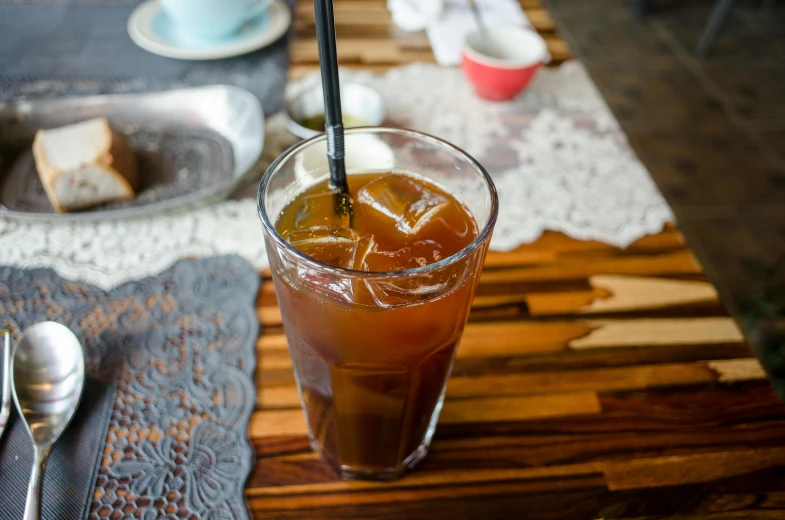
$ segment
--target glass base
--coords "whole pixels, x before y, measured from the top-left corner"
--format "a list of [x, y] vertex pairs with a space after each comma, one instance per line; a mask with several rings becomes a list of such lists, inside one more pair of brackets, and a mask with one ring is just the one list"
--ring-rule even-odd
[[428, 443], [423, 443], [400, 464], [397, 467], [373, 469], [352, 467], [340, 464], [331, 457], [314, 438], [309, 435], [311, 448], [318, 453], [333, 469], [343, 480], [360, 480], [383, 481], [391, 481], [400, 477], [407, 471], [415, 467], [428, 453]]

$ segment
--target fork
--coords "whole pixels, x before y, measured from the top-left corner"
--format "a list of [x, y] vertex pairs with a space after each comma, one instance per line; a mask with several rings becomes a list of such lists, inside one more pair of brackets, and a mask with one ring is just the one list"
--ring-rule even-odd
[[9, 417], [11, 396], [11, 353], [9, 332], [6, 328], [2, 330], [3, 338], [3, 364], [2, 391], [0, 397], [0, 441], [2, 436]]

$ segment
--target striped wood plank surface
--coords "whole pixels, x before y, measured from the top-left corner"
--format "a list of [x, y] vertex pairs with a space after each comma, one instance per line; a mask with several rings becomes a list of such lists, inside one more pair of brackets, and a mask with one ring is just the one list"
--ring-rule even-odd
[[258, 461], [247, 485], [247, 499], [256, 519], [396, 518], [433, 519], [443, 518], [616, 519], [772, 519], [785, 517], [785, 412], [734, 322], [728, 316], [679, 232], [669, 225], [663, 232], [641, 239], [625, 250], [596, 242], [581, 242], [553, 232], [510, 253], [490, 253], [449, 384], [446, 401], [430, 454], [414, 471], [394, 483], [343, 482], [310, 450], [272, 284], [266, 272], [256, 306], [264, 329], [258, 343], [258, 403], [249, 428]]
[[[335, 0], [335, 13], [338, 56], [341, 67], [354, 68], [382, 72], [393, 66], [399, 66], [418, 61], [436, 62], [427, 37], [424, 31], [410, 33], [400, 30], [393, 24], [385, 0]], [[299, 0], [294, 10], [294, 35], [290, 44], [291, 58], [290, 78], [299, 78], [319, 68], [315, 29], [313, 2], [309, 0]], [[519, 0], [533, 26], [545, 39], [555, 65], [571, 57], [567, 45], [555, 32], [553, 20], [538, 0]]]
[[[449, 384], [444, 409], [429, 455], [414, 471], [394, 483], [343, 482], [310, 450], [273, 287], [266, 272], [257, 302], [258, 316], [265, 327], [257, 345], [257, 403], [249, 430], [258, 460], [246, 486], [248, 502], [255, 519], [405, 518], [410, 519], [682, 519], [785, 519], [785, 410], [683, 239], [673, 226], [621, 250], [601, 243], [578, 241], [553, 232], [510, 253], [490, 253]], [[414, 61], [434, 61], [424, 33], [403, 33], [393, 26], [383, 0], [335, 0], [341, 66], [380, 71]], [[302, 1], [296, 6], [291, 77], [296, 78], [318, 69], [311, 1]], [[553, 21], [537, 0], [519, 0], [533, 24], [548, 43], [555, 65], [569, 58], [569, 50], [554, 31]]]

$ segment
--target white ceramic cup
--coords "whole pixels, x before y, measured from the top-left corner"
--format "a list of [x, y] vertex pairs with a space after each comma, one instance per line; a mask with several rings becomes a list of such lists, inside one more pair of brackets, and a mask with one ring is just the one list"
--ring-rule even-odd
[[178, 35], [186, 42], [207, 42], [226, 38], [238, 32], [244, 23], [255, 17], [260, 15], [269, 7], [273, 0], [160, 0], [162, 8], [174, 26]]

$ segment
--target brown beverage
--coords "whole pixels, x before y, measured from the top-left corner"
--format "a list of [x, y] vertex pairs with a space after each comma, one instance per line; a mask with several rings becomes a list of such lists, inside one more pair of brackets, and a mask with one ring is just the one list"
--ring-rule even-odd
[[[319, 279], [305, 286], [309, 274], [301, 268], [297, 276], [274, 277], [285, 329], [312, 437], [324, 456], [339, 469], [357, 476], [392, 477], [424, 456], [443, 398], [443, 391], [476, 285], [478, 265], [459, 262], [432, 273], [409, 279], [378, 281], [361, 277], [330, 291], [340, 293], [342, 301], [328, 300], [318, 291]], [[397, 271], [430, 265], [461, 251], [478, 236], [478, 226], [468, 209], [443, 189], [419, 177], [397, 173], [349, 175], [348, 180], [353, 206], [353, 217], [335, 212], [336, 196], [330, 192], [326, 180], [307, 189], [286, 206], [277, 220], [276, 229], [291, 245], [312, 258], [337, 267], [369, 272]]]

